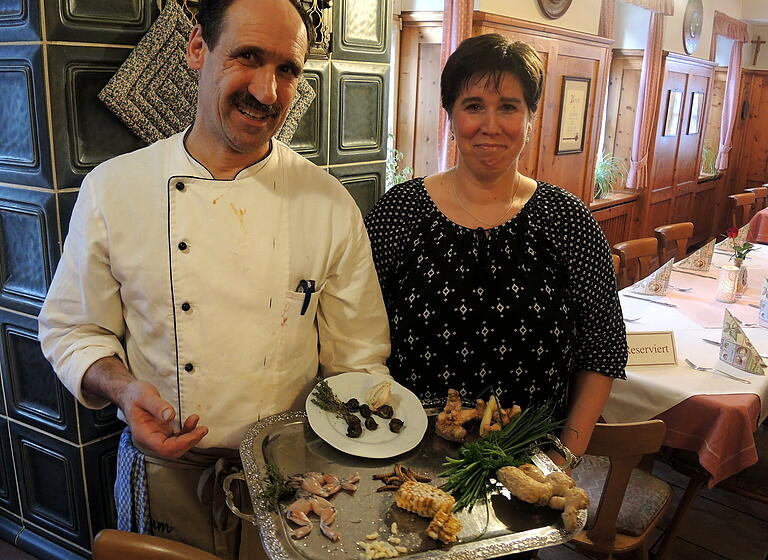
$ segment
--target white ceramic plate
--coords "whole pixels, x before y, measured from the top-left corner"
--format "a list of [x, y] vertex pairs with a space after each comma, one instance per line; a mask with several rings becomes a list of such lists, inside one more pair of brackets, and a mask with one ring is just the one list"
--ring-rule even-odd
[[[394, 433], [389, 430], [389, 420], [373, 415], [379, 426], [375, 431], [368, 430], [363, 426], [363, 434], [358, 438], [351, 438], [346, 435], [347, 424], [335, 415], [321, 409], [311, 402], [314, 391], [306, 399], [306, 410], [309, 423], [315, 433], [322, 439], [335, 448], [352, 455], [370, 458], [386, 458], [396, 456], [412, 449], [422, 440], [428, 423], [426, 414], [419, 400], [414, 393], [396, 382], [392, 381], [392, 394], [388, 403], [394, 408], [394, 417], [403, 420], [404, 425], [400, 433]], [[392, 380], [379, 375], [356, 372], [350, 372], [326, 378], [327, 383], [342, 402], [355, 398], [364, 404], [366, 391], [385, 380]]]

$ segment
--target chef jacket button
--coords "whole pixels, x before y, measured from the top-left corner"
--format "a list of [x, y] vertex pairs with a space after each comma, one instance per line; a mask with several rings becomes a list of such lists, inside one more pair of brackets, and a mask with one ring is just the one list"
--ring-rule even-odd
[[179, 191], [184, 191], [185, 187], [185, 184], [182, 182], [180, 181], [175, 184], [175, 188]]
[[179, 250], [184, 251], [188, 248], [188, 247], [187, 243], [182, 241], [178, 245]]
[[194, 368], [193, 364], [189, 363], [187, 363], [184, 367], [185, 371], [188, 372], [192, 372]]
[[191, 309], [191, 305], [187, 302], [185, 302], [181, 305], [181, 309], [184, 311], [188, 311]]

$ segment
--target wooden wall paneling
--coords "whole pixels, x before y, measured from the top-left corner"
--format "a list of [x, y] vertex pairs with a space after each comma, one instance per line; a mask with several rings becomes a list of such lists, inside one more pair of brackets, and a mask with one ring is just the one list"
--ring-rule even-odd
[[610, 246], [628, 239], [633, 212], [636, 207], [636, 202], [632, 202], [618, 205], [596, 211], [592, 214], [605, 234]]
[[[554, 111], [550, 110], [547, 114], [554, 122], [542, 132], [547, 141], [540, 154], [537, 177], [562, 187], [580, 197], [587, 204], [591, 202], [593, 197], [594, 168], [599, 134], [598, 124], [600, 111], [595, 108], [603, 106], [598, 100], [602, 98], [601, 75], [600, 60], [591, 59], [584, 53], [565, 54], [571, 45], [560, 45], [564, 47], [558, 54], [556, 68], [549, 71], [548, 76], [550, 83], [556, 86], [556, 92], [549, 100], [556, 100]], [[584, 130], [584, 147], [581, 153], [557, 154], [556, 150], [559, 125], [560, 106], [565, 76], [585, 77], [590, 79], [590, 86], [587, 115]]]
[[614, 49], [607, 94], [605, 135], [604, 140], [604, 151], [620, 159], [628, 172], [630, 166], [631, 152], [634, 139], [634, 131], [637, 103], [643, 56], [643, 50], [626, 50]]
[[442, 36], [442, 13], [423, 12], [417, 14], [405, 12], [403, 16], [403, 27], [401, 35], [396, 125], [396, 148], [404, 154], [400, 167], [412, 166], [414, 176], [424, 176], [437, 171], [437, 142], [440, 110], [441, 112], [439, 84], [441, 68], [440, 63], [440, 52]]
[[413, 124], [415, 130], [414, 145], [414, 160], [420, 171], [414, 176], [426, 176], [438, 172], [438, 144], [439, 121], [442, 110], [440, 98], [440, 85], [441, 67], [440, 63], [441, 45], [437, 43], [423, 41], [419, 45], [419, 65], [418, 88], [419, 94], [417, 98], [416, 109], [417, 118]]
[[743, 138], [739, 168], [738, 182], [732, 192], [741, 192], [746, 188], [760, 186], [768, 181], [768, 71], [751, 72], [747, 99], [749, 103], [747, 122], [742, 130]]
[[717, 220], [713, 218], [713, 210], [716, 206], [718, 191], [722, 181], [721, 176], [716, 178], [697, 181], [692, 188], [692, 216], [691, 220], [695, 225], [693, 237], [689, 240], [689, 245], [696, 245], [708, 240], [714, 235], [720, 231], [717, 225]]
[[[688, 134], [692, 99], [694, 93], [702, 93], [704, 97], [704, 108], [707, 112], [701, 116], [702, 126], [707, 117], [710, 88], [715, 63], [671, 53], [664, 53], [664, 77], [661, 87], [660, 101], [656, 117], [657, 126], [649, 158], [649, 191], [642, 206], [638, 236], [650, 236], [654, 228], [665, 224], [691, 220], [693, 215], [693, 189], [699, 177], [701, 150], [703, 143], [702, 129], [693, 134]], [[666, 135], [672, 92], [680, 92], [682, 104], [676, 128]]]

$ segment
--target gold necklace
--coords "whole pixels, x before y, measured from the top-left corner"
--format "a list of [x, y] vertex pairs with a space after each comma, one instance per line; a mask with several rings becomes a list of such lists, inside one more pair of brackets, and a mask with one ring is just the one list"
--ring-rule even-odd
[[452, 181], [452, 191], [455, 201], [464, 212], [478, 222], [490, 228], [495, 227], [501, 223], [502, 223], [513, 207], [520, 181], [520, 173], [516, 171], [516, 179], [515, 184], [512, 190], [510, 199], [502, 215], [493, 222], [488, 222], [479, 218], [469, 211], [469, 210], [461, 201], [458, 196], [456, 188], [456, 182], [455, 177]]

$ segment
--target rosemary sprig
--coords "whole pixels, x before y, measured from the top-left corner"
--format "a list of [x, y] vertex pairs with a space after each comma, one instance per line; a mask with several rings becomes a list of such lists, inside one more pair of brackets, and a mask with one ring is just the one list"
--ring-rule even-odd
[[279, 512], [278, 503], [283, 497], [294, 492], [294, 490], [286, 481], [275, 464], [271, 463], [266, 463], [266, 471], [265, 476], [261, 482], [261, 490], [257, 496], [265, 505], [270, 511]]
[[504, 466], [517, 466], [529, 461], [535, 447], [541, 447], [548, 444], [547, 435], [563, 425], [564, 421], [555, 421], [551, 420], [552, 406], [548, 404], [538, 408], [530, 407], [511, 419], [501, 430], [493, 432], [477, 441], [463, 444], [458, 453], [458, 458], [446, 457], [443, 467], [448, 467], [439, 475], [448, 479], [442, 488], [456, 498], [455, 510], [460, 511], [467, 508], [471, 511], [477, 501], [486, 502], [495, 485], [489, 481], [496, 470]]
[[313, 403], [321, 409], [334, 414], [342, 419], [346, 419], [350, 414], [345, 405], [337, 397], [325, 379], [318, 377], [318, 381], [316, 386], [313, 391], [311, 401]]

